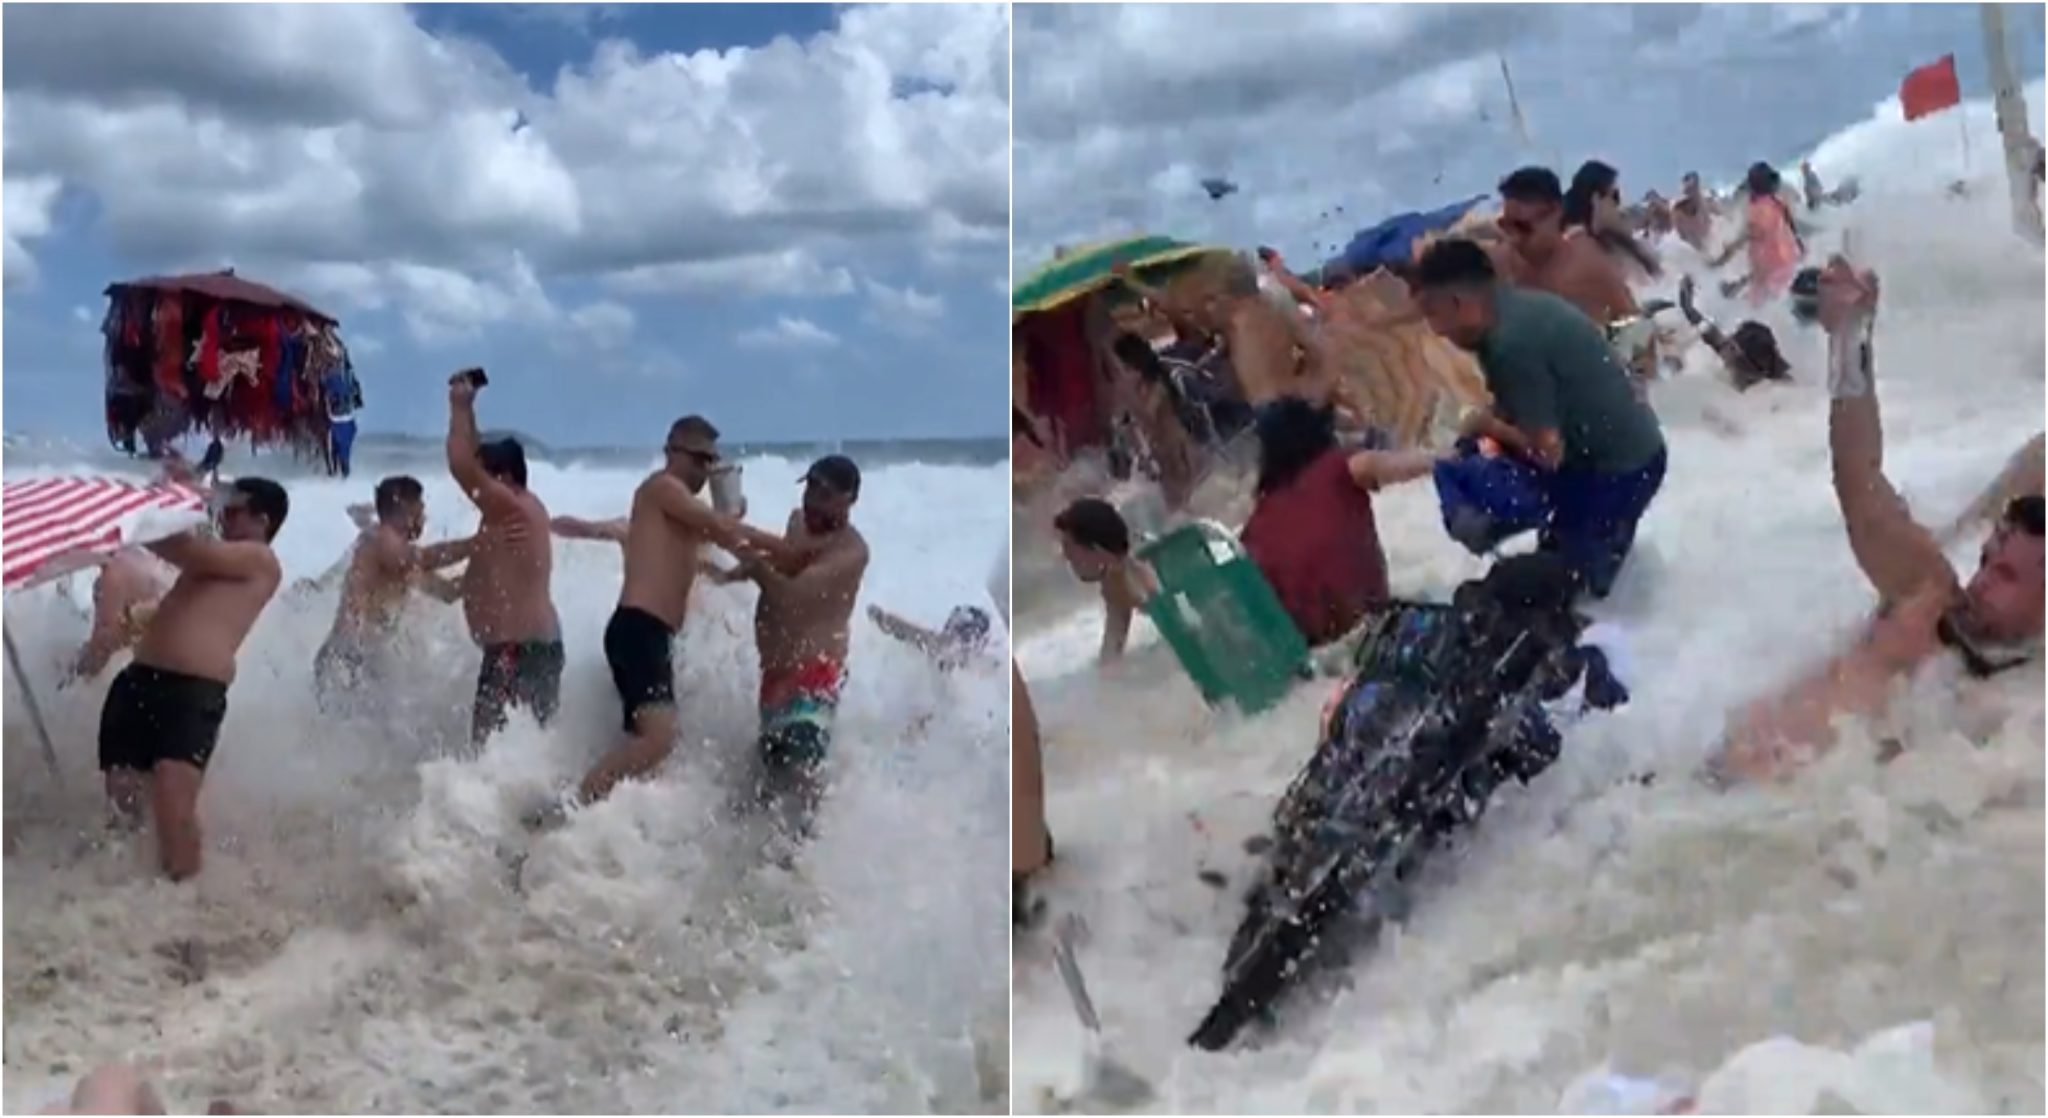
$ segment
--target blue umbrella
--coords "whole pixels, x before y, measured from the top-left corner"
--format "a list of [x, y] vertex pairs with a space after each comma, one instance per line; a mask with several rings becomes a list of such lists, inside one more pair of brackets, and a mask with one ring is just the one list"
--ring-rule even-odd
[[1410, 259], [1414, 244], [1419, 237], [1451, 227], [1489, 196], [1480, 195], [1427, 213], [1408, 212], [1391, 217], [1356, 234], [1344, 249], [1331, 263], [1342, 264], [1357, 274], [1363, 274], [1385, 265]]

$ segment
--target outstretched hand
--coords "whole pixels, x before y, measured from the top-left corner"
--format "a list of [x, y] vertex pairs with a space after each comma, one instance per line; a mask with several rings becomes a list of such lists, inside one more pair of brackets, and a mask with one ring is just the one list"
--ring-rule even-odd
[[465, 405], [473, 402], [477, 394], [477, 387], [472, 379], [464, 373], [456, 373], [449, 378], [449, 398], [451, 405]]
[[1824, 329], [1833, 334], [1852, 327], [1875, 312], [1879, 297], [1879, 281], [1875, 271], [1865, 270], [1858, 272], [1842, 255], [1831, 258], [1820, 275], [1818, 287], [1819, 302], [1818, 317]]

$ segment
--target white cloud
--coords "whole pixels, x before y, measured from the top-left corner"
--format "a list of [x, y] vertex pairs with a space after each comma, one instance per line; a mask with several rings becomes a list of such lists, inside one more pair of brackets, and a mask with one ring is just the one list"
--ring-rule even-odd
[[351, 333], [347, 339], [348, 347], [353, 357], [375, 357], [387, 352], [387, 346], [379, 337], [365, 333]]
[[484, 328], [516, 319], [532, 326], [552, 323], [558, 315], [523, 256], [514, 256], [495, 278], [479, 279], [455, 270], [404, 263], [390, 266], [386, 277], [397, 293], [393, 303], [400, 308], [409, 331], [422, 344], [436, 346], [476, 338]]
[[4, 254], [5, 288], [10, 291], [31, 288], [38, 278], [38, 266], [26, 245], [27, 241], [45, 236], [52, 230], [54, 205], [62, 184], [52, 176], [7, 177], [0, 186], [0, 214], [4, 214]]
[[868, 279], [864, 284], [869, 303], [867, 317], [872, 323], [901, 334], [917, 334], [925, 332], [944, 318], [946, 304], [943, 296], [921, 292], [910, 286], [896, 288]]
[[567, 319], [582, 341], [600, 351], [614, 351], [622, 349], [631, 341], [636, 325], [635, 317], [629, 308], [615, 302], [601, 301], [583, 306], [570, 313]]
[[804, 318], [784, 315], [779, 317], [773, 327], [752, 329], [740, 333], [734, 341], [743, 348], [793, 350], [821, 350], [837, 347], [840, 343], [840, 337]]
[[72, 309], [72, 318], [81, 324], [92, 325], [97, 317], [92, 309], [83, 305], [75, 305]]
[[851, 294], [855, 287], [852, 273], [845, 267], [823, 265], [814, 254], [800, 248], [743, 255], [716, 260], [647, 265], [608, 275], [607, 284], [620, 292], [640, 294], [733, 294], [796, 297], [837, 296]]
[[[516, 254], [540, 277], [611, 276], [614, 291], [636, 292], [732, 289], [759, 294], [852, 294], [847, 262], [966, 237], [1000, 240], [1008, 222], [1007, 9], [1000, 5], [847, 8], [832, 32], [715, 52], [652, 53], [609, 39], [537, 89], [481, 44], [427, 34], [402, 6], [31, 7], [8, 14], [5, 50], [10, 211], [20, 182], [76, 187], [94, 194], [101, 227], [116, 250], [146, 268], [191, 260], [265, 262], [361, 307], [392, 299], [380, 286], [405, 275], [435, 291], [445, 310], [492, 301], [448, 277], [484, 286]], [[29, 275], [28, 229], [9, 218], [9, 269]]]

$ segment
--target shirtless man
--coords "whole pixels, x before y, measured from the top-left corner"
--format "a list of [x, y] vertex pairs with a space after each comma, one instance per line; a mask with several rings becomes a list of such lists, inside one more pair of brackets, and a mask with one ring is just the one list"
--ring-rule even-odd
[[1687, 172], [1683, 178], [1681, 197], [1671, 205], [1672, 224], [1680, 238], [1698, 252], [1705, 254], [1710, 251], [1713, 220], [1718, 214], [1718, 208], [1713, 199], [1703, 193], [1697, 172]]
[[205, 770], [217, 743], [240, 648], [281, 581], [281, 567], [270, 545], [288, 515], [289, 501], [283, 487], [266, 479], [243, 477], [227, 486], [218, 517], [218, 540], [193, 531], [149, 545], [150, 550], [179, 570], [178, 578], [149, 621], [131, 664], [115, 677], [106, 697], [99, 730], [99, 760], [109, 798], [124, 815], [138, 816], [146, 794], [155, 820], [161, 866], [174, 881], [191, 878], [201, 869], [202, 843], [196, 808]]
[[1636, 316], [1640, 311], [1618, 265], [1593, 236], [1581, 229], [1567, 234], [1564, 227], [1564, 196], [1556, 175], [1543, 167], [1525, 167], [1502, 179], [1498, 188], [1503, 200], [1499, 225], [1511, 246], [1509, 280], [1519, 286], [1548, 291], [1572, 303], [1604, 330], [1615, 322]]
[[170, 572], [161, 562], [142, 550], [117, 552], [100, 570], [94, 581], [92, 629], [63, 682], [93, 678], [103, 672], [113, 657], [140, 639], [159, 602], [171, 585]]
[[1830, 444], [1834, 482], [1853, 554], [1880, 597], [1877, 615], [1859, 641], [1779, 697], [1760, 702], [1736, 719], [1722, 753], [1709, 767], [1709, 776], [1760, 779], [1782, 776], [1834, 744], [1833, 720], [1840, 715], [1872, 717], [1886, 709], [1894, 682], [1916, 672], [1948, 647], [1972, 677], [1983, 678], [2037, 662], [2044, 617], [2043, 501], [2036, 476], [2032, 494], [2011, 499], [1981, 553], [1979, 567], [1966, 585], [1947, 561], [1935, 536], [1917, 522], [1883, 473], [1881, 424], [1875, 393], [1872, 331], [1879, 290], [1874, 273], [1859, 274], [1837, 257], [1822, 274], [1820, 315], [1830, 347]]
[[314, 669], [318, 701], [324, 707], [359, 687], [372, 673], [376, 646], [390, 635], [411, 592], [417, 588], [446, 603], [461, 600], [462, 589], [434, 572], [468, 558], [475, 541], [466, 538], [422, 548], [415, 546], [427, 523], [422, 484], [415, 478], [401, 475], [382, 479], [374, 491], [375, 524], [365, 529], [348, 558], [338, 610], [330, 633], [316, 655]]
[[1245, 402], [1254, 408], [1283, 396], [1298, 396], [1319, 404], [1336, 406], [1341, 414], [1359, 424], [1365, 419], [1342, 377], [1337, 374], [1337, 362], [1303, 315], [1285, 313], [1268, 301], [1258, 288], [1257, 273], [1241, 259], [1233, 259], [1222, 274], [1221, 287], [1207, 296], [1200, 308], [1185, 306], [1136, 279], [1121, 263], [1114, 270], [1128, 288], [1164, 313], [1183, 337], [1221, 335]]
[[1084, 498], [1071, 503], [1055, 520], [1054, 525], [1060, 534], [1062, 552], [1075, 576], [1085, 583], [1099, 585], [1106, 612], [1099, 662], [1105, 665], [1121, 658], [1127, 648], [1132, 615], [1158, 592], [1157, 578], [1147, 565], [1132, 556], [1129, 528], [1115, 507], [1100, 499]]
[[773, 553], [751, 545], [740, 550], [740, 567], [720, 580], [748, 579], [760, 588], [754, 627], [761, 665], [759, 746], [766, 775], [760, 793], [764, 805], [781, 801], [794, 814], [792, 832], [799, 837], [807, 833], [822, 789], [821, 769], [830, 745], [832, 723], [845, 681], [852, 610], [869, 561], [868, 545], [849, 519], [861, 485], [861, 472], [851, 459], [832, 454], [814, 462], [804, 476], [802, 506], [788, 519], [783, 548], [804, 558], [804, 565], [793, 575], [777, 564]]
[[[776, 537], [723, 514], [696, 499], [721, 459], [717, 446], [719, 432], [707, 419], [692, 415], [675, 421], [664, 444], [664, 464], [637, 487], [624, 533], [624, 575], [620, 599], [603, 635], [605, 654], [623, 709], [623, 728], [628, 737], [586, 774], [575, 796], [581, 805], [603, 800], [620, 781], [644, 777], [660, 766], [671, 754], [678, 729], [671, 644], [683, 622], [700, 567], [700, 548], [707, 543], [734, 554], [756, 554], [786, 570], [799, 570], [807, 554]], [[619, 538], [603, 524], [566, 520], [560, 526], [586, 538]]]
[[544, 726], [556, 712], [565, 657], [557, 614], [551, 596], [552, 550], [548, 513], [542, 501], [528, 489], [524, 448], [511, 437], [482, 444], [473, 405], [479, 387], [473, 374], [465, 371], [449, 378], [450, 419], [445, 452], [452, 477], [480, 511], [480, 522], [461, 584], [465, 620], [472, 637], [483, 653], [473, 709], [472, 740], [478, 746], [505, 724], [509, 706], [525, 706]]

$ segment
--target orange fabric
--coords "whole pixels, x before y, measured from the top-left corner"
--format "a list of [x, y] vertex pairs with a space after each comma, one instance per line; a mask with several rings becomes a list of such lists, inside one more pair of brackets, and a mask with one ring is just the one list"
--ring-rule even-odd
[[1798, 270], [1803, 254], [1783, 202], [1774, 196], [1750, 199], [1747, 209], [1748, 241], [1751, 280], [1748, 291], [1752, 303], [1759, 306], [1776, 300], [1786, 292]]

